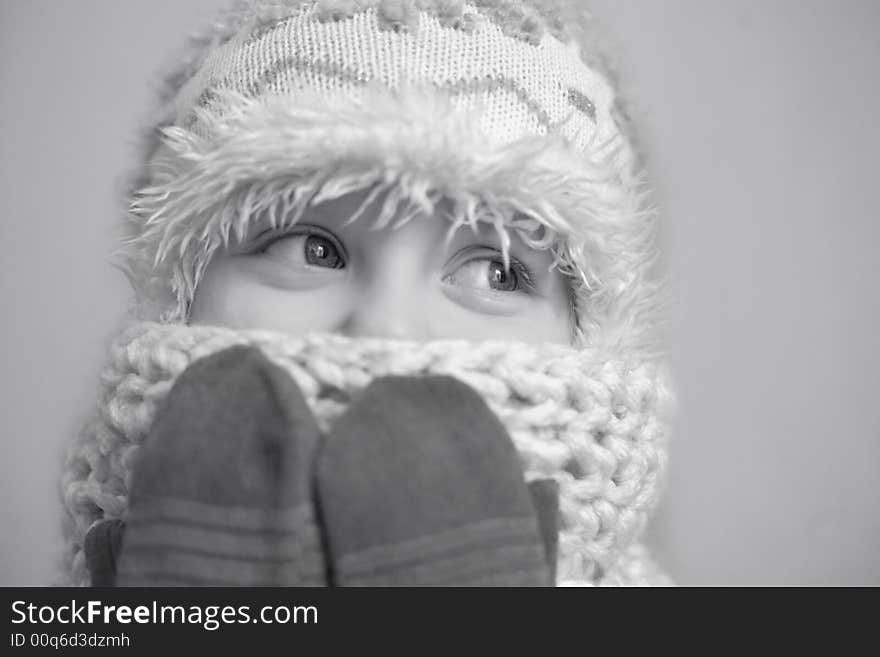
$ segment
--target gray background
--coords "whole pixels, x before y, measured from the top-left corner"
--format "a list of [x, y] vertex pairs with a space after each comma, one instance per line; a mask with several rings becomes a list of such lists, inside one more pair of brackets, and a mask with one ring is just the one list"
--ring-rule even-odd
[[[681, 397], [667, 496], [649, 534], [660, 560], [681, 584], [880, 584], [880, 341], [877, 282], [878, 204], [880, 5], [876, 0], [817, 1], [592, 0], [620, 55], [623, 77], [651, 154], [651, 168], [661, 191], [668, 258], [677, 291], [672, 359]], [[106, 264], [118, 218], [115, 192], [133, 151], [134, 130], [148, 107], [150, 77], [219, 0], [58, 1], [4, 0], [0, 4], [0, 300], [3, 320], [0, 328], [2, 471], [0, 477], [0, 585], [47, 584], [60, 542], [56, 483], [62, 449], [93, 399], [105, 344], [127, 304], [126, 282]]]

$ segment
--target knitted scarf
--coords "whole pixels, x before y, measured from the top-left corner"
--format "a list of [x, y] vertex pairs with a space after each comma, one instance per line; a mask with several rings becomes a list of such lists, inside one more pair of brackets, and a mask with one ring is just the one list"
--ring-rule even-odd
[[445, 374], [456, 377], [478, 390], [506, 427], [519, 452], [526, 480], [552, 477], [560, 486], [559, 585], [641, 585], [670, 583], [639, 543], [649, 512], [657, 500], [665, 464], [672, 398], [663, 367], [614, 355], [551, 345], [538, 346], [501, 341], [493, 342], [440, 341], [423, 343], [356, 338], [318, 334], [297, 338], [278, 333], [143, 322], [126, 329], [112, 345], [109, 360], [101, 376], [102, 392], [96, 415], [71, 448], [62, 483], [66, 513], [65, 576], [68, 584], [88, 585], [82, 541], [90, 527], [103, 519], [126, 518], [128, 489], [134, 456], [148, 433], [154, 414], [178, 375], [195, 359], [237, 344], [255, 345], [288, 372], [301, 388], [323, 431], [373, 378], [385, 375]]

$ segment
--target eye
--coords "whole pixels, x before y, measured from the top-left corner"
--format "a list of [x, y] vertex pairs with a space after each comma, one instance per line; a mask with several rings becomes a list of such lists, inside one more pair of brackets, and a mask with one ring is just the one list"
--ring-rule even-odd
[[521, 291], [528, 292], [532, 288], [530, 275], [523, 265], [517, 261], [511, 260], [509, 269], [505, 268], [503, 261], [497, 258], [485, 257], [472, 259], [463, 263], [442, 280], [447, 283], [477, 290], [511, 293]]
[[273, 239], [260, 249], [260, 252], [281, 259], [292, 264], [329, 269], [343, 269], [346, 265], [342, 248], [332, 236], [319, 233], [313, 228], [302, 228], [309, 232], [287, 234]]

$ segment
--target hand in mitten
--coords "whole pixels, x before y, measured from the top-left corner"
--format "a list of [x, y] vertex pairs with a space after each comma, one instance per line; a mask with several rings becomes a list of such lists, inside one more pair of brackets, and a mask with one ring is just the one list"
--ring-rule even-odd
[[176, 380], [155, 419], [133, 469], [128, 515], [116, 582], [121, 585], [232, 585], [319, 586], [325, 583], [324, 564], [311, 494], [310, 474], [319, 430], [299, 388], [289, 375], [254, 347], [233, 347], [193, 362]]
[[[541, 529], [555, 535], [555, 511], [552, 485], [537, 486], [533, 497], [524, 480], [518, 454], [505, 428], [477, 392], [462, 382], [447, 376], [389, 377], [375, 379], [336, 422], [320, 447], [317, 462], [317, 494], [329, 553], [331, 577], [336, 585], [519, 586], [546, 586], [554, 583], [548, 556], [556, 537], [542, 541]], [[540, 523], [534, 502], [548, 517]]]

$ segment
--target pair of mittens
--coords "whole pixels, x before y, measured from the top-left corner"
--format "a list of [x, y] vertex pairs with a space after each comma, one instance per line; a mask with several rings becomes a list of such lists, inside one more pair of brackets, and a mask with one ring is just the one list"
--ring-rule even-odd
[[518, 455], [504, 427], [475, 391], [451, 377], [383, 377], [370, 384], [323, 438], [296, 382], [256, 348], [236, 346], [195, 362], [178, 377], [143, 446], [133, 472], [129, 514], [123, 537], [119, 520], [96, 525], [86, 538], [86, 557], [94, 585], [118, 585], [423, 586], [545, 586], [554, 583], [558, 497], [554, 482], [524, 483]]

